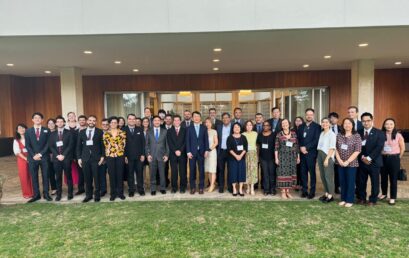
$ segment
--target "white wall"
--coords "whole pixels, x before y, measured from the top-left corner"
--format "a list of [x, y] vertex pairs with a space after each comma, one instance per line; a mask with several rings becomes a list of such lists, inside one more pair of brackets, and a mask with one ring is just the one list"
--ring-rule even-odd
[[145, 33], [172, 32], [194, 32], [250, 30], [304, 28], [378, 26], [409, 25], [409, 0], [404, 0], [0, 0], [0, 35], [67, 35], [100, 34]]

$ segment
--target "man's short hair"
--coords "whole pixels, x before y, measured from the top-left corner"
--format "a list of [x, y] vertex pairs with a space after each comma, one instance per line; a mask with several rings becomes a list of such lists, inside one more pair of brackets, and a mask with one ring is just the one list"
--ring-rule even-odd
[[351, 109], [355, 109], [355, 110], [358, 114], [359, 111], [357, 106], [350, 106], [349, 105], [348, 110]]
[[370, 120], [373, 120], [373, 115], [372, 114], [368, 112], [364, 112], [361, 116], [361, 121], [363, 118], [363, 117], [368, 116], [372, 119]]
[[235, 113], [237, 110], [243, 111], [242, 110], [240, 107], [235, 107], [234, 110]]
[[256, 113], [255, 116], [263, 116], [263, 114], [261, 113]]
[[177, 119], [182, 120], [180, 115], [175, 115], [174, 114], [173, 119], [179, 118]]
[[209, 114], [210, 112], [211, 111], [215, 111], [216, 113], [216, 108], [212, 107], [213, 108], [209, 108]]
[[276, 106], [272, 108], [271, 111], [271, 112], [275, 112], [273, 111], [277, 110], [281, 112], [280, 108]]
[[65, 118], [61, 115], [60, 115], [55, 118], [56, 122], [58, 120], [63, 120], [64, 124], [66, 122]]
[[305, 110], [305, 114], [306, 113], [309, 111], [313, 112], [314, 114], [315, 112], [316, 111], [312, 108], [308, 108]]
[[34, 112], [32, 115], [32, 119], [36, 116], [40, 116], [42, 120], [43, 118], [44, 120], [44, 117], [42, 113], [38, 112]]
[[194, 111], [192, 114], [192, 116], [196, 114], [200, 116], [201, 118], [201, 113], [198, 111]]
[[78, 120], [82, 118], [86, 120], [87, 120], [87, 117], [84, 115], [80, 115], [79, 117], [78, 115]]
[[127, 115], [127, 119], [129, 119], [130, 116], [134, 116], [132, 117], [136, 118], [136, 115], [132, 113], [131, 113]]
[[224, 116], [228, 116], [230, 119], [231, 115], [227, 112], [223, 112], [225, 113], [222, 113], [221, 117], [223, 118]]
[[332, 113], [329, 113], [328, 118], [330, 118], [334, 117], [338, 119], [339, 117], [338, 113], [334, 112], [330, 112]]

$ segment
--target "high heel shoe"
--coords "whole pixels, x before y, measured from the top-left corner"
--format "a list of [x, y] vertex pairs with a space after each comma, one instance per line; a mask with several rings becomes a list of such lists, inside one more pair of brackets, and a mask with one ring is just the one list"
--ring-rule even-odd
[[286, 195], [288, 199], [293, 199], [293, 196], [288, 192], [287, 191]]

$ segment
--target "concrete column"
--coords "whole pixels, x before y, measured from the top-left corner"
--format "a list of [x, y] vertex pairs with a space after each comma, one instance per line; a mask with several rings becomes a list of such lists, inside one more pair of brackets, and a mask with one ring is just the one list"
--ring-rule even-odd
[[82, 73], [80, 68], [74, 67], [69, 67], [65, 68], [61, 68], [60, 72], [61, 88], [62, 112], [64, 116], [69, 112], [72, 111], [79, 115], [84, 114], [83, 101]]
[[374, 113], [374, 60], [358, 60], [352, 63], [351, 74], [351, 103], [359, 108], [360, 113], [367, 112]]

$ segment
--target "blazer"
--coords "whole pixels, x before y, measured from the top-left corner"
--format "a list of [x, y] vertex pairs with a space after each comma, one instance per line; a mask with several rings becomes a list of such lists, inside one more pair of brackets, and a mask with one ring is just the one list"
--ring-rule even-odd
[[299, 127], [297, 134], [299, 142], [299, 146], [302, 147], [306, 147], [307, 151], [312, 154], [317, 154], [317, 150], [319, 138], [320, 138], [321, 130], [321, 126], [315, 122], [313, 121], [308, 128], [305, 122]]
[[362, 122], [359, 120], [357, 120], [357, 131], [365, 130], [364, 129]]
[[[223, 128], [224, 124], [219, 125], [216, 129], [218, 138], [217, 152], [218, 154], [221, 150], [222, 142], [222, 138]], [[229, 136], [233, 133], [233, 126], [231, 126]], [[227, 139], [226, 141], [226, 151], [227, 149]]]
[[[382, 152], [386, 138], [384, 133], [380, 130], [376, 128], [372, 128], [366, 140], [365, 145], [362, 145], [361, 154], [360, 152], [359, 159], [360, 163], [361, 161], [361, 157], [363, 156], [367, 157], [368, 155], [372, 160], [372, 165], [376, 167], [382, 167], [383, 165]], [[362, 141], [364, 141], [364, 129], [363, 129], [358, 132], [361, 137]]]
[[176, 132], [176, 128], [172, 126], [167, 132], [167, 140], [169, 148], [169, 153], [170, 159], [176, 159], [177, 157], [175, 153], [177, 150], [181, 151], [181, 156], [186, 156], [186, 133], [187, 129], [182, 127], [179, 128], [179, 133], [177, 136]]
[[[187, 123], [185, 119], [184, 121], [181, 122], [181, 127], [187, 128], [185, 127], [187, 127]], [[193, 122], [191, 119], [190, 122], [189, 126], [193, 124]]]
[[267, 120], [270, 124], [272, 132], [274, 132], [274, 134], [277, 134], [282, 130], [281, 125], [282, 120], [283, 119], [279, 118], [275, 128], [273, 127], [273, 123], [274, 119], [272, 118]]
[[83, 161], [81, 162], [94, 161], [99, 161], [105, 154], [105, 148], [103, 142], [103, 132], [100, 128], [95, 128], [94, 134], [92, 139], [93, 141], [93, 145], [87, 145], [87, 137], [86, 133], [88, 129], [89, 128], [79, 131], [77, 139], [76, 152], [77, 159], [81, 159]]
[[37, 140], [34, 127], [28, 129], [27, 130], [25, 134], [25, 146], [29, 155], [28, 156], [28, 160], [30, 161], [34, 161], [33, 157], [38, 153], [42, 155], [42, 160], [46, 160], [49, 158], [48, 151], [48, 140], [50, 133], [49, 129], [42, 127], [40, 129], [40, 136], [38, 142]]
[[[64, 156], [64, 160], [72, 160], [74, 156], [74, 138], [72, 132], [68, 129], [64, 129], [63, 132], [62, 137], [62, 141], [63, 145], [61, 147], [62, 155]], [[52, 161], [58, 161], [58, 159], [56, 158], [59, 154], [57, 144], [58, 140], [59, 142], [58, 130], [54, 131], [50, 135], [48, 143], [49, 148], [52, 154]]]
[[257, 131], [257, 123], [255, 123], [253, 127], [253, 131], [258, 132], [256, 133], [260, 133], [263, 132], [263, 123], [259, 124], [261, 125], [261, 129], [260, 132]]
[[156, 141], [155, 136], [154, 129], [156, 128], [152, 127], [154, 128], [150, 128], [147, 134], [145, 148], [145, 152], [147, 156], [151, 155], [153, 159], [153, 160], [162, 161], [164, 156], [169, 156], [169, 147], [167, 143], [167, 130], [161, 127], [159, 127], [160, 133], [158, 141]]
[[194, 156], [199, 156], [197, 155], [204, 156], [205, 151], [210, 151], [209, 148], [209, 141], [208, 136], [207, 129], [204, 125], [200, 124], [199, 127], [199, 135], [197, 138], [196, 132], [194, 124], [187, 128], [186, 139], [186, 153], [190, 153]]
[[145, 139], [144, 135], [143, 130], [141, 127], [136, 127], [134, 128], [134, 132], [132, 134], [128, 126], [127, 126], [122, 129], [124, 130], [126, 134], [125, 155], [128, 159], [129, 160], [136, 160], [145, 155]]

